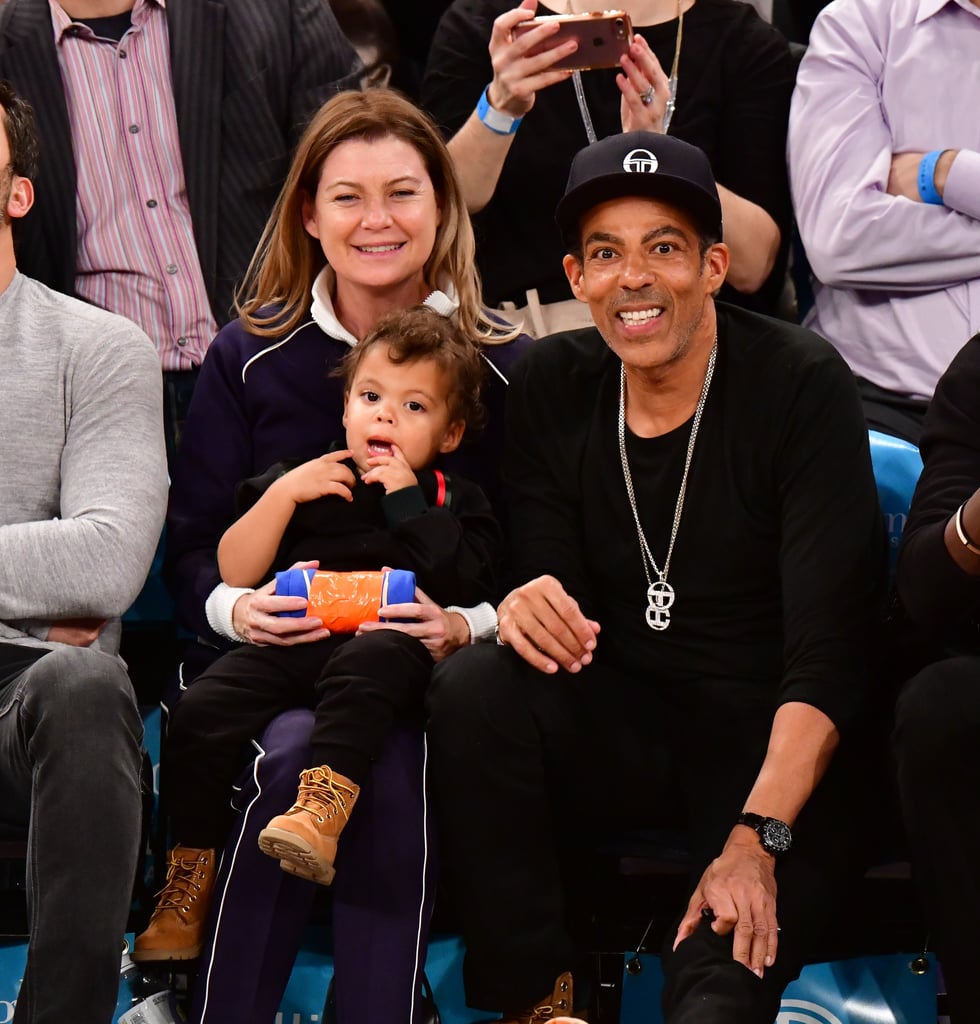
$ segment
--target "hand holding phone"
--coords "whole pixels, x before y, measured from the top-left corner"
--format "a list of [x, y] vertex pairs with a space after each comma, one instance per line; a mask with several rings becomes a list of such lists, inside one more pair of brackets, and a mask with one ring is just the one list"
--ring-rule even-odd
[[548, 17], [534, 19], [539, 0], [522, 0], [517, 6], [500, 14], [494, 21], [488, 48], [494, 74], [487, 91], [488, 102], [496, 110], [512, 117], [522, 117], [532, 108], [538, 91], [567, 80], [572, 72], [562, 65], [564, 59], [572, 57], [579, 46], [579, 39], [573, 34], [558, 35], [564, 19]]
[[580, 14], [542, 16], [523, 21], [513, 27], [513, 38], [518, 39], [529, 31], [544, 24], [557, 23], [559, 27], [545, 42], [530, 49], [524, 56], [530, 57], [546, 52], [572, 39], [577, 42], [576, 50], [552, 64], [550, 70], [583, 70], [618, 67], [622, 56], [628, 53], [633, 34], [629, 15], [625, 11], [614, 10]]

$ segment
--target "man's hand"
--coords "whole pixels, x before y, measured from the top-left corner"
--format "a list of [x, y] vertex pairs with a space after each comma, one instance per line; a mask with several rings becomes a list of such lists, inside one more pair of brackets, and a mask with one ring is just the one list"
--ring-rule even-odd
[[561, 667], [570, 672], [577, 672], [590, 663], [600, 629], [599, 622], [585, 618], [575, 600], [565, 592], [560, 583], [552, 576], [542, 576], [514, 590], [503, 600], [498, 609], [498, 635], [501, 642], [512, 647], [529, 664], [543, 672], [554, 673]]
[[351, 457], [353, 453], [349, 450], [339, 450], [311, 460], [286, 473], [271, 485], [270, 490], [274, 488], [282, 492], [295, 504], [311, 501], [330, 494], [336, 494], [348, 501], [352, 500], [351, 488], [355, 487], [356, 479], [351, 469], [343, 464], [343, 460]]
[[380, 483], [384, 486], [386, 494], [390, 494], [398, 490], [417, 485], [418, 480], [401, 449], [397, 445], [391, 444], [392, 454], [388, 456], [378, 456], [367, 459], [369, 470], [360, 478], [364, 484]]
[[774, 874], [775, 858], [763, 849], [756, 834], [748, 827], [739, 825], [734, 828], [720, 856], [709, 865], [690, 899], [687, 911], [681, 921], [673, 945], [674, 949], [694, 932], [702, 918], [702, 911], [709, 910], [713, 913], [712, 931], [724, 936], [734, 930], [733, 958], [747, 967], [761, 979], [765, 968], [775, 963], [778, 943], [778, 928], [776, 914], [776, 884]]
[[[907, 152], [893, 155], [886, 191], [893, 196], [902, 196], [916, 202], [922, 202], [918, 187], [918, 174], [920, 164], [926, 152]], [[934, 186], [941, 197], [944, 193], [947, 177], [958, 150], [944, 150], [937, 163], [934, 174]]]
[[78, 647], [89, 647], [99, 636], [108, 622], [104, 619], [73, 619], [53, 622], [48, 631], [46, 641], [55, 642]]

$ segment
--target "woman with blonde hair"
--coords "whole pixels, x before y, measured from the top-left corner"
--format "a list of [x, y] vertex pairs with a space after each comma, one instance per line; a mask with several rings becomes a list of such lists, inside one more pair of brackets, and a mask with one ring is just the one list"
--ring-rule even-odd
[[459, 304], [455, 316], [463, 331], [484, 342], [497, 343], [514, 339], [518, 332], [486, 315], [481, 307], [479, 278], [475, 266], [475, 238], [450, 155], [430, 119], [397, 92], [384, 90], [344, 93], [320, 109], [302, 137], [285, 182], [239, 292], [238, 311], [254, 335], [277, 336], [301, 324], [309, 308], [309, 293], [328, 260], [319, 239], [306, 226], [308, 207], [317, 193], [324, 162], [339, 145], [355, 140], [366, 144], [361, 153], [371, 153], [370, 145], [382, 139], [396, 140], [415, 149], [430, 179], [433, 197], [439, 206], [433, 245], [421, 269], [423, 275], [409, 284], [451, 282]]
[[[239, 318], [217, 334], [202, 367], [175, 468], [168, 518], [166, 570], [182, 625], [196, 633], [183, 667], [182, 686], [233, 643], [294, 645], [322, 640], [327, 634], [317, 618], [279, 616], [305, 607], [305, 600], [275, 595], [272, 582], [254, 590], [223, 585], [215, 561], [218, 540], [233, 518], [236, 485], [286, 459], [304, 461], [322, 454], [342, 435], [343, 385], [330, 373], [386, 312], [424, 303], [454, 320], [483, 350], [488, 429], [444, 461], [444, 468], [478, 481], [493, 501], [498, 497], [503, 404], [509, 367], [528, 341], [515, 328], [487, 317], [481, 305], [472, 231], [449, 155], [433, 123], [407, 100], [388, 90], [340, 93], [316, 113], [299, 144], [288, 176], [238, 295]], [[286, 874], [256, 847], [257, 833], [280, 806], [288, 805], [307, 757], [313, 712], [301, 707], [279, 716], [255, 742], [257, 757], [245, 768], [220, 872], [212, 849], [196, 860], [172, 860], [153, 928], [140, 937], [134, 955], [143, 961], [201, 958], [191, 1020], [265, 1024], [275, 1016], [312, 902], [314, 885]], [[401, 722], [362, 791], [333, 889], [337, 1018], [361, 1022], [423, 1021], [418, 1011], [435, 869], [424, 789], [425, 750], [421, 722]], [[442, 609], [419, 593], [417, 602], [398, 607], [399, 628], [421, 639], [436, 661], [464, 645], [493, 635], [496, 622], [492, 606]], [[209, 923], [197, 909], [195, 894], [214, 886]], [[214, 849], [222, 845], [230, 822], [214, 822]]]

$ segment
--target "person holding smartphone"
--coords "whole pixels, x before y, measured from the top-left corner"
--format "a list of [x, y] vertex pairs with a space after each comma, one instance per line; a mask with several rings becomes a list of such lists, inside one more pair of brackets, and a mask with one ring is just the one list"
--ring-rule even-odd
[[[763, 312], [776, 312], [782, 291], [792, 215], [785, 163], [786, 131], [796, 66], [785, 39], [748, 5], [729, 0], [627, 0], [617, 6], [632, 20], [633, 41], [617, 68], [590, 70], [577, 75], [558, 67], [576, 52], [576, 42], [550, 19], [522, 35], [517, 28], [535, 16], [603, 11], [609, 0], [524, 0], [515, 8], [509, 0], [454, 0], [441, 21], [432, 46], [422, 89], [422, 103], [445, 133], [477, 231], [480, 270], [487, 301], [525, 307], [532, 288], [543, 306], [563, 302], [572, 312], [572, 321], [545, 322], [550, 329], [579, 325], [587, 310], [573, 299], [561, 269], [562, 245], [550, 214], [562, 193], [573, 154], [590, 140], [637, 128], [672, 134], [705, 150], [718, 181], [731, 264], [721, 297]], [[529, 330], [535, 326], [533, 315], [524, 317]], [[552, 39], [564, 40], [542, 50]]]

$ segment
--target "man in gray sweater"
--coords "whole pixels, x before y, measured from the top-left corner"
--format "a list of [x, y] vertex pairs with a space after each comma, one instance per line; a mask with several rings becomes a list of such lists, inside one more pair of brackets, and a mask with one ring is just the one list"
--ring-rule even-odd
[[0, 470], [0, 821], [29, 828], [28, 888], [30, 935], [27, 965], [13, 1019], [16, 1024], [109, 1024], [116, 1004], [121, 949], [139, 850], [141, 723], [125, 666], [118, 655], [119, 616], [135, 598], [147, 573], [163, 521], [167, 487], [158, 359], [148, 338], [129, 321], [54, 292], [17, 272], [12, 231], [31, 206], [38, 149], [32, 110], [0, 82]]

